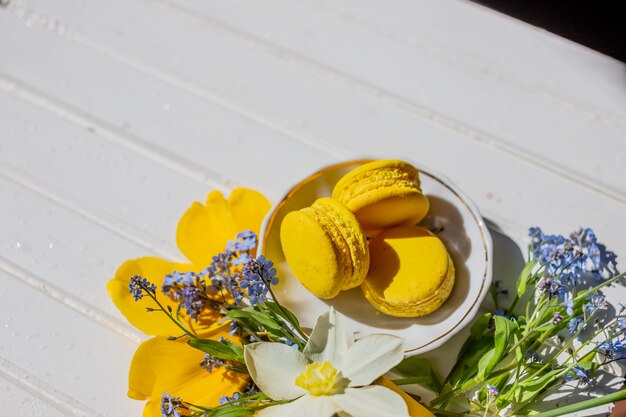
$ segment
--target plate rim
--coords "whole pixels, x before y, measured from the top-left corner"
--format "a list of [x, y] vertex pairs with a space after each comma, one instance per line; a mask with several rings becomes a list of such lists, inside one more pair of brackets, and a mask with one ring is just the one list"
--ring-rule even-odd
[[[403, 159], [416, 167], [419, 173], [427, 176], [436, 181], [454, 194], [468, 210], [477, 226], [481, 236], [484, 251], [485, 265], [480, 288], [476, 297], [463, 316], [451, 327], [441, 334], [433, 338], [428, 342], [416, 347], [404, 350], [408, 354], [425, 353], [438, 347], [445, 343], [468, 324], [475, 317], [492, 281], [493, 242], [485, 221], [473, 201], [443, 174], [422, 164], [417, 164], [409, 159]], [[290, 197], [305, 185], [328, 172], [356, 165], [360, 165], [378, 160], [373, 158], [361, 158], [328, 165], [299, 181], [287, 190], [277, 204], [273, 205], [261, 224], [257, 256], [264, 254], [267, 241], [267, 234], [268, 226], [272, 224], [278, 212]]]

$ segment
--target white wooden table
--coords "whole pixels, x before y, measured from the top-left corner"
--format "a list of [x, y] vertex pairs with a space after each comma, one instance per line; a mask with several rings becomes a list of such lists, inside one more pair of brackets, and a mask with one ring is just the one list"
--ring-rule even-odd
[[[361, 156], [404, 157], [427, 164], [446, 174], [477, 203], [484, 216], [494, 224], [496, 280], [514, 277], [528, 226], [540, 225], [548, 232], [566, 233], [582, 225], [592, 226], [602, 241], [625, 258], [626, 250], [626, 65], [585, 48], [476, 5], [462, 0], [161, 0], [14, 0], [0, 9], [0, 414], [22, 416], [140, 416], [142, 404], [125, 398], [128, 364], [143, 335], [128, 325], [109, 299], [104, 284], [124, 260], [145, 255], [181, 258], [173, 240], [177, 220], [193, 200], [202, 200], [211, 188], [227, 191], [237, 184], [259, 189], [275, 201], [289, 184], [326, 164]], [[622, 289], [611, 294], [613, 301], [626, 298]]]

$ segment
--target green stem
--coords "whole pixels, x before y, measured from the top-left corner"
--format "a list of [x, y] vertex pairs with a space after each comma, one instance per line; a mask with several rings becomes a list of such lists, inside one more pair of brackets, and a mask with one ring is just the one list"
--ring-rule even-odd
[[626, 276], [626, 272], [624, 272], [592, 288], [588, 290], [582, 291], [582, 294], [579, 295], [574, 298], [574, 302], [578, 301], [585, 296], [592, 293], [597, 291], [602, 288], [613, 283]]
[[570, 413], [614, 402], [621, 400], [626, 399], [626, 390], [623, 390], [604, 396], [583, 401], [573, 404], [558, 408], [545, 412], [533, 415], [533, 417], [555, 417]]
[[197, 337], [192, 333], [186, 328], [177, 320], [173, 317], [169, 311], [165, 308], [163, 306], [152, 292], [142, 286], [147, 294], [154, 300], [159, 307], [170, 319], [175, 324], [188, 336], [191, 337]]
[[270, 294], [273, 301], [281, 311], [283, 313], [283, 317], [289, 324], [295, 332], [295, 336], [300, 338], [302, 343], [307, 343], [307, 337], [298, 326], [289, 319], [290, 316], [287, 313], [284, 308], [279, 302], [277, 298], [273, 292], [271, 288], [270, 282], [268, 282], [262, 275], [261, 278], [265, 284]]
[[492, 372], [488, 377], [481, 381], [470, 383], [471, 380], [467, 382], [461, 386], [451, 390], [435, 398], [429, 403], [429, 407], [432, 407], [442, 403], [444, 403], [462, 393], [481, 385], [483, 385], [492, 380], [515, 369], [515, 366], [511, 366], [509, 367]]

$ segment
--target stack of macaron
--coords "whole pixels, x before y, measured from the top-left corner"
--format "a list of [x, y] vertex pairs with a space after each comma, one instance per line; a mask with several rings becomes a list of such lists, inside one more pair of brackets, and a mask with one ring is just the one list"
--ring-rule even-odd
[[326, 299], [335, 297], [342, 291], [360, 286], [367, 300], [382, 313], [399, 317], [414, 317], [426, 315], [439, 308], [450, 295], [454, 282], [454, 265], [442, 241], [429, 231], [416, 225], [427, 215], [430, 206], [427, 197], [422, 194], [418, 170], [409, 163], [398, 160], [381, 160], [365, 164], [351, 171], [338, 181], [333, 190], [331, 198], [320, 198], [309, 207], [288, 213], [283, 220], [280, 231], [281, 242], [286, 261], [294, 274], [305, 287], [316, 296]]

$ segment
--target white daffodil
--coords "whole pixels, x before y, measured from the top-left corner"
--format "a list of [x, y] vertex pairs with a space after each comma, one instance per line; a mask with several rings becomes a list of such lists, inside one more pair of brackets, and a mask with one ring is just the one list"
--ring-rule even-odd
[[346, 318], [332, 309], [320, 316], [303, 353], [293, 348], [280, 343], [259, 342], [245, 345], [245, 362], [254, 382], [267, 396], [276, 401], [291, 400], [295, 401], [266, 408], [258, 413], [258, 417], [330, 417], [336, 414], [342, 417], [409, 417], [406, 404], [400, 395], [385, 387], [371, 384], [401, 361], [404, 354], [404, 340], [395, 336], [380, 334], [369, 335], [355, 342], [353, 333]]

